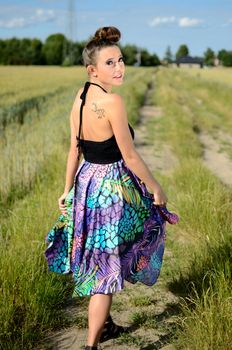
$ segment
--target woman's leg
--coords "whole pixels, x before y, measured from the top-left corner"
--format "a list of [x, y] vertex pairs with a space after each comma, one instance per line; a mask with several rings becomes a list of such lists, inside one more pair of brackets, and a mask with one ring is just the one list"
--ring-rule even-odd
[[98, 343], [101, 335], [102, 330], [104, 326], [106, 320], [109, 314], [112, 302], [112, 294], [96, 294], [92, 296], [91, 296], [89, 304], [88, 321], [88, 325], [89, 327], [88, 332], [88, 336], [87, 345], [92, 346], [97, 346]]

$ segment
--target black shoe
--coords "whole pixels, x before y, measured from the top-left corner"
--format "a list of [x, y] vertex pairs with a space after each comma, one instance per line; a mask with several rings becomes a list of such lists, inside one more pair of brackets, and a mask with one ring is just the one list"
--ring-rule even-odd
[[117, 325], [113, 322], [112, 317], [109, 315], [105, 323], [100, 339], [100, 343], [107, 341], [107, 340], [116, 338], [123, 333], [125, 333], [128, 331], [126, 327], [121, 326]]
[[97, 350], [99, 349], [95, 346], [86, 346], [85, 345], [84, 350]]

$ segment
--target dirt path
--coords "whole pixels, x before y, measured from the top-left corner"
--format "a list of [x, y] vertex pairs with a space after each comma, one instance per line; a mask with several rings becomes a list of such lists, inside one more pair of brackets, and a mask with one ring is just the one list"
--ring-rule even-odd
[[200, 140], [204, 147], [204, 155], [203, 160], [205, 165], [218, 177], [219, 177], [222, 182], [227, 185], [232, 186], [232, 161], [226, 152], [223, 151], [222, 146], [226, 141], [227, 148], [229, 144], [231, 150], [232, 142], [232, 136], [225, 134], [218, 134], [217, 140], [208, 134], [201, 133], [199, 136]]
[[[161, 277], [156, 285], [152, 287], [148, 287], [141, 284], [132, 285], [126, 282], [126, 288], [121, 292], [114, 296], [111, 314], [115, 322], [118, 324], [132, 327], [130, 333], [115, 340], [110, 340], [101, 344], [101, 349], [118, 350], [135, 350], [139, 349], [148, 350], [172, 350], [175, 348], [170, 344], [170, 340], [175, 328], [175, 318], [178, 311], [178, 298], [168, 290], [161, 272]], [[176, 164], [176, 160], [173, 156], [168, 146], [158, 144], [155, 140], [155, 131], [151, 141], [151, 134], [148, 141], [148, 134], [151, 130], [148, 124], [158, 118], [162, 118], [162, 109], [149, 105], [149, 96], [154, 93], [154, 86], [149, 87], [145, 104], [140, 111], [140, 122], [138, 126], [135, 130], [136, 147], [141, 155], [152, 171], [158, 170], [165, 173], [171, 171]], [[49, 335], [44, 344], [40, 349], [63, 350], [75, 350], [82, 349], [86, 340], [87, 332], [87, 328], [80, 328], [81, 323], [84, 327], [87, 321], [87, 299], [84, 303], [83, 307], [77, 307], [74, 299], [70, 301], [63, 313], [79, 325]], [[165, 258], [170, 259], [171, 252], [166, 249]]]
[[155, 93], [154, 89], [155, 81], [155, 77], [153, 77], [153, 83], [150, 87], [147, 93], [144, 106], [140, 110], [140, 121], [138, 126], [135, 131], [135, 144], [140, 154], [145, 161], [149, 168], [153, 171], [158, 171], [164, 174], [167, 174], [171, 172], [177, 164], [178, 162], [176, 158], [167, 144], [162, 144], [156, 140], [156, 133], [159, 131], [155, 129], [159, 127], [158, 122], [155, 127], [153, 122], [158, 120], [163, 117], [162, 107], [150, 105], [150, 97]]

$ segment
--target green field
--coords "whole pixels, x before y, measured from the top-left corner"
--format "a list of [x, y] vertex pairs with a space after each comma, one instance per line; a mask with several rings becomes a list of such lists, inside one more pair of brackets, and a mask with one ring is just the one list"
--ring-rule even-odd
[[[232, 258], [231, 250], [232, 242], [232, 191], [210, 172], [203, 164], [203, 146], [198, 138], [200, 132], [206, 132], [217, 140], [232, 132], [232, 103], [231, 94], [232, 70], [183, 70], [163, 68], [129, 68], [124, 85], [118, 89], [125, 99], [130, 121], [135, 126], [138, 121], [139, 109], [144, 102], [146, 92], [155, 74], [155, 91], [149, 103], [163, 108], [163, 118], [149, 127], [151, 135], [162, 144], [168, 144], [178, 159], [178, 165], [169, 176], [162, 176], [162, 182], [167, 190], [173, 209], [181, 215], [180, 224], [169, 229], [167, 244], [174, 258], [174, 263], [165, 267], [163, 272], [167, 287], [182, 297], [175, 333], [172, 341], [178, 349], [191, 350], [232, 350], [232, 290], [231, 286]], [[72, 289], [71, 281], [67, 285], [67, 279], [48, 273], [43, 253], [45, 248], [44, 237], [58, 216], [57, 199], [63, 191], [66, 159], [69, 145], [69, 115], [75, 94], [86, 78], [83, 68], [29, 67], [0, 67], [1, 78], [0, 113], [1, 150], [0, 189], [1, 228], [0, 241], [0, 343], [4, 350], [34, 349], [37, 342], [51, 329], [60, 328], [69, 321], [63, 319], [60, 311]], [[223, 150], [231, 155], [231, 148], [228, 144]]]
[[187, 69], [182, 69], [182, 71], [183, 71], [191, 76], [196, 78], [214, 83], [223, 83], [221, 84], [232, 86], [232, 79], [231, 68], [220, 67], [218, 68], [214, 68], [209, 68], [201, 69], [197, 68]]

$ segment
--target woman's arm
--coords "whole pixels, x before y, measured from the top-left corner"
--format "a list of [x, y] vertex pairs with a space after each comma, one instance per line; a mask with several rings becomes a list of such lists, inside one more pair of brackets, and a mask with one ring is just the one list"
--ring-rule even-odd
[[62, 214], [66, 215], [66, 207], [64, 203], [65, 198], [71, 189], [73, 185], [74, 181], [74, 178], [79, 165], [78, 157], [78, 153], [79, 153], [77, 146], [76, 148], [77, 139], [76, 141], [77, 129], [78, 104], [77, 102], [79, 97], [79, 93], [74, 102], [70, 115], [70, 127], [71, 131], [70, 140], [70, 147], [67, 159], [66, 169], [65, 184], [64, 191], [58, 201], [60, 210], [61, 210]]
[[135, 148], [133, 140], [128, 126], [128, 122], [126, 110], [122, 99], [119, 95], [115, 94], [110, 95], [109, 107], [109, 120], [111, 124], [118, 146], [122, 154], [124, 160], [127, 165], [145, 184], [147, 188], [151, 190], [154, 194], [155, 203], [158, 205], [164, 205], [167, 201], [167, 197], [163, 191], [161, 186], [158, 182], [153, 176], [151, 172]]

